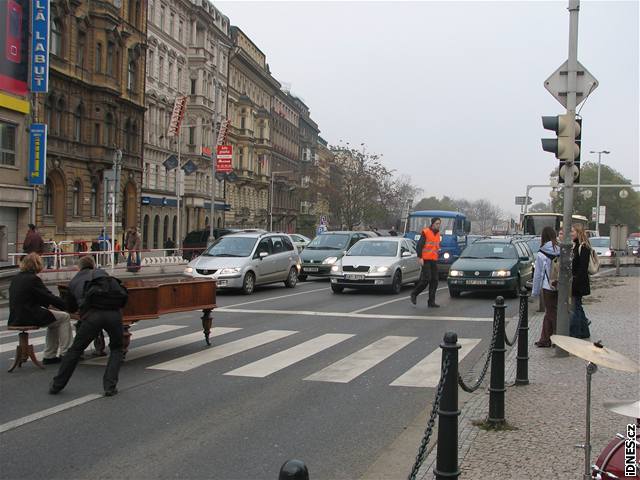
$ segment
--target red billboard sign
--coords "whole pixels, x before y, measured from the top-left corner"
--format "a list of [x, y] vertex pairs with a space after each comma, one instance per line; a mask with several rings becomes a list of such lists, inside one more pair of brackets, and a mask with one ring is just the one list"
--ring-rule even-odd
[[231, 145], [218, 145], [216, 148], [216, 171], [222, 173], [229, 173], [233, 171], [232, 160], [233, 149]]

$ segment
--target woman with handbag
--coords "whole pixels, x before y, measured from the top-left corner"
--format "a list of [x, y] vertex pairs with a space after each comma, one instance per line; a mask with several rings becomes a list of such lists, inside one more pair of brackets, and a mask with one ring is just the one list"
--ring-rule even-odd
[[570, 320], [570, 336], [584, 339], [590, 337], [589, 322], [585, 314], [582, 303], [582, 297], [590, 294], [590, 282], [589, 277], [590, 263], [593, 251], [584, 228], [583, 224], [574, 224], [571, 230], [571, 237], [573, 242], [572, 257], [572, 290], [573, 310]]
[[559, 259], [560, 251], [555, 230], [552, 227], [548, 226], [541, 231], [541, 246], [536, 256], [533, 283], [532, 296], [536, 297], [542, 295], [543, 300], [545, 307], [545, 313], [540, 338], [535, 344], [537, 347], [544, 348], [552, 347], [551, 336], [556, 332], [558, 295], [556, 274], [558, 270], [553, 268], [554, 262]]

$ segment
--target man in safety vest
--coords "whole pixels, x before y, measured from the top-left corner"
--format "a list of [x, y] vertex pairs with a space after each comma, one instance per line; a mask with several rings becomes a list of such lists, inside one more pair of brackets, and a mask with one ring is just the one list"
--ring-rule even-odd
[[435, 303], [435, 299], [438, 281], [438, 267], [437, 262], [441, 239], [439, 231], [441, 224], [441, 219], [437, 217], [433, 217], [429, 228], [425, 228], [421, 233], [420, 239], [417, 245], [417, 255], [422, 266], [420, 278], [411, 294], [411, 303], [416, 306], [417, 300], [417, 296], [429, 286], [428, 306], [434, 308], [439, 308], [439, 305]]

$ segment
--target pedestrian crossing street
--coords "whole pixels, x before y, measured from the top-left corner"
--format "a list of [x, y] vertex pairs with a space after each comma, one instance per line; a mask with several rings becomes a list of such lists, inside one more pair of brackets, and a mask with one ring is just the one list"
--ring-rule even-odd
[[[300, 331], [268, 329], [257, 333], [252, 331], [244, 335], [243, 328], [229, 327], [215, 327], [211, 333], [215, 341], [213, 347], [203, 347], [195, 352], [185, 354], [179, 348], [194, 344], [203, 344], [202, 331], [181, 334], [189, 326], [161, 324], [132, 330], [134, 338], [125, 361], [128, 366], [138, 364], [151, 371], [187, 372], [233, 356], [238, 357], [258, 347], [269, 345], [278, 348], [278, 341], [293, 337]], [[349, 341], [357, 339], [358, 335], [350, 333], [324, 333], [273, 353], [257, 360], [253, 358], [244, 365], [221, 374], [232, 377], [264, 378], [296, 365], [312, 361], [312, 357], [340, 346], [345, 353], [340, 359], [329, 364], [319, 366], [319, 370], [303, 378], [302, 381], [346, 384], [366, 374], [375, 367], [384, 363], [419, 339], [414, 336], [384, 336], [361, 348], [353, 347]], [[440, 375], [441, 349], [437, 347], [426, 356], [388, 384], [392, 387], [434, 388], [438, 383]], [[481, 341], [476, 338], [460, 338], [459, 361], [470, 353]], [[7, 332], [1, 332], [10, 334], [0, 338], [0, 353], [15, 352], [17, 336]], [[36, 353], [43, 351], [46, 331], [42, 330], [29, 336]], [[91, 366], [105, 366], [109, 357], [93, 357], [81, 363]], [[153, 357], [164, 354], [162, 363], [153, 363]], [[224, 336], [235, 332], [236, 339], [225, 341]], [[174, 359], [164, 360], [175, 350], [177, 354]], [[166, 338], [154, 341], [161, 334]], [[143, 364], [138, 363], [142, 358], [148, 360]], [[152, 341], [141, 342], [144, 338]]]

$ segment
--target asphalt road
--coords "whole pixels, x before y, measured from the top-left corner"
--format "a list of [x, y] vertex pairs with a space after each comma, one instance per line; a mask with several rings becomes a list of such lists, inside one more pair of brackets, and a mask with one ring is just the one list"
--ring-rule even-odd
[[[56, 369], [51, 365], [43, 371], [28, 363], [13, 373], [0, 372], [1, 401], [0, 418], [0, 461], [2, 478], [119, 478], [276, 479], [281, 464], [290, 457], [305, 460], [314, 479], [352, 479], [360, 477], [377, 458], [432, 401], [439, 372], [439, 343], [446, 331], [455, 331], [466, 344], [461, 370], [469, 369], [487, 348], [491, 333], [492, 302], [496, 295], [468, 295], [450, 300], [443, 281], [438, 296], [441, 309], [426, 309], [426, 296], [420, 297], [418, 308], [409, 304], [408, 289], [398, 296], [377, 292], [347, 292], [340, 295], [332, 294], [326, 281], [308, 281], [291, 290], [278, 286], [263, 288], [250, 297], [220, 292], [214, 318], [214, 346], [206, 348], [200, 332], [199, 312], [169, 315], [135, 324], [129, 356], [120, 373], [119, 395], [108, 399], [101, 396], [102, 359], [91, 358], [80, 365], [66, 389], [56, 397], [47, 394], [48, 384]], [[0, 362], [9, 368], [17, 335], [5, 331], [8, 311], [0, 309]], [[37, 352], [42, 352], [44, 331], [31, 335]], [[507, 318], [517, 314], [517, 301], [508, 299]]]

